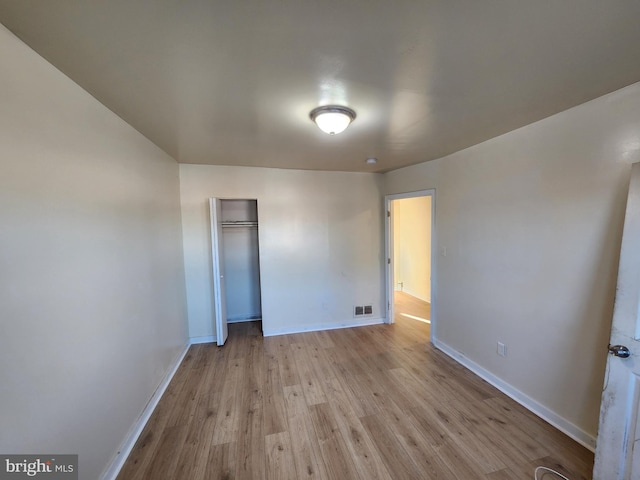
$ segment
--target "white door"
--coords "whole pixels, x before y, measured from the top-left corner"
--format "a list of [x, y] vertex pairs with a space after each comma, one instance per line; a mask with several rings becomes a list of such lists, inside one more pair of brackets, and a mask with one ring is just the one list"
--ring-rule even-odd
[[622, 242], [613, 320], [600, 414], [600, 420], [593, 476], [594, 480], [640, 480], [640, 417], [638, 413], [640, 402], [640, 325], [639, 317], [640, 297], [640, 163], [636, 163], [632, 167]]
[[217, 345], [222, 346], [226, 341], [228, 334], [226, 304], [224, 274], [224, 270], [221, 217], [221, 203], [220, 199], [214, 198], [210, 198], [210, 216], [211, 228], [212, 250], [213, 276], [213, 291], [215, 315], [216, 333]]

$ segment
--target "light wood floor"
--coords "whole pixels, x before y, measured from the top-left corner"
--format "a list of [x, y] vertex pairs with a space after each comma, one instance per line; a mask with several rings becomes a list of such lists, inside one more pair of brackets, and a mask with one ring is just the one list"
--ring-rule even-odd
[[[425, 301], [401, 291], [394, 291], [394, 316], [396, 323], [400, 317], [409, 318], [412, 316], [420, 318], [424, 320], [431, 320], [431, 304]], [[405, 315], [411, 315], [408, 317]]]
[[432, 347], [428, 342], [428, 324], [399, 317], [395, 324], [263, 338], [254, 322], [229, 325], [229, 342], [222, 348], [209, 344], [192, 346], [117, 479], [143, 479], [340, 479], [427, 479], [496, 480], [533, 479], [534, 466], [545, 465], [562, 473], [571, 480], [590, 479], [594, 455]]

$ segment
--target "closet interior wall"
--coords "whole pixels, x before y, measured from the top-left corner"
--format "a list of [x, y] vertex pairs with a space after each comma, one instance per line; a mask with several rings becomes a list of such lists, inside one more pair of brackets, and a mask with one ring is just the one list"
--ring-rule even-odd
[[227, 323], [260, 320], [262, 316], [261, 309], [259, 256], [257, 200], [233, 200], [221, 200], [223, 255], [227, 313]]

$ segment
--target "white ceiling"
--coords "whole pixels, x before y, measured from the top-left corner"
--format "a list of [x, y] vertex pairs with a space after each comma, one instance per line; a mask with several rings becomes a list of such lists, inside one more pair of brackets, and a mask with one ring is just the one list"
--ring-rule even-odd
[[[395, 0], [106, 0], [0, 0], [0, 21], [27, 44], [179, 162], [329, 170], [382, 172], [446, 155], [639, 81], [640, 77], [640, 0]], [[319, 131], [307, 116], [318, 105], [338, 103], [355, 109], [358, 117], [345, 133], [331, 137]], [[378, 165], [364, 164], [367, 157], [378, 157]]]

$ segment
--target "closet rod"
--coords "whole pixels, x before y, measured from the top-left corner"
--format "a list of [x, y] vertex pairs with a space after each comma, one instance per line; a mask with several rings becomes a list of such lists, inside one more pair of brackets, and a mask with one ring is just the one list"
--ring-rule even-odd
[[242, 222], [238, 221], [240, 222], [221, 222], [221, 226], [224, 228], [245, 227], [257, 227], [259, 223], [255, 222]]

